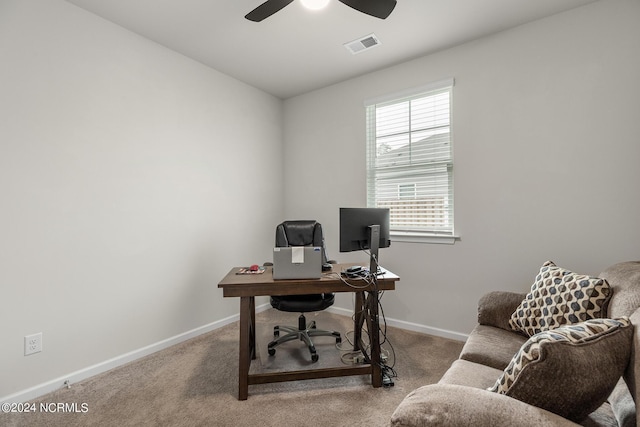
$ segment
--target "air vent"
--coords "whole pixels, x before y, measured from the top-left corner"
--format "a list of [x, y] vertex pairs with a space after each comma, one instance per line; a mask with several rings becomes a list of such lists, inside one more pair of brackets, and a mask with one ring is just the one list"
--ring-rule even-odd
[[381, 44], [379, 40], [375, 34], [371, 34], [358, 39], [344, 44], [345, 48], [353, 54], [357, 54]]

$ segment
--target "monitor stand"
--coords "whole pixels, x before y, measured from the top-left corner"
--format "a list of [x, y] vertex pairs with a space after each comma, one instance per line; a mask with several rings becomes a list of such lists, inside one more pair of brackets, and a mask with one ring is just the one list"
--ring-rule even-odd
[[378, 269], [378, 258], [380, 235], [380, 225], [372, 225], [368, 227], [369, 229], [369, 237], [370, 259], [369, 273], [371, 274], [374, 279], [377, 277]]

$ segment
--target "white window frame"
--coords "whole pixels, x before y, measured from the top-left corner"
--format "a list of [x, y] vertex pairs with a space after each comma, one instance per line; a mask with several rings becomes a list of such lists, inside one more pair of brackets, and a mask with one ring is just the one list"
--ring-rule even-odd
[[[367, 207], [391, 207], [392, 213], [390, 234], [393, 241], [453, 244], [457, 238], [454, 232], [453, 185], [452, 106], [454, 78], [434, 82], [428, 85], [365, 101], [367, 132]], [[449, 116], [443, 121], [433, 121], [419, 125], [420, 116], [411, 113], [412, 105], [419, 105], [420, 99], [432, 97], [436, 95], [448, 95], [448, 111], [439, 106], [439, 112]], [[432, 178], [435, 188], [424, 184], [420, 194], [423, 198], [416, 197], [416, 203], [406, 207], [401, 206], [407, 199], [401, 188], [411, 186], [411, 175], [420, 174], [425, 182]], [[403, 118], [402, 125], [398, 125], [397, 134], [387, 128], [377, 126], [377, 112], [391, 116], [396, 107], [404, 109], [398, 116]], [[429, 138], [420, 135], [437, 135], [437, 131], [442, 133], [437, 138], [443, 142], [436, 151], [420, 150], [419, 143]], [[396, 155], [400, 159], [397, 163], [387, 154], [392, 152], [386, 142], [397, 137], [399, 141], [396, 146]], [[424, 204], [426, 200], [431, 200], [426, 202], [430, 213], [437, 213], [428, 219], [415, 205]], [[405, 217], [401, 212], [410, 212]], [[384, 146], [385, 152], [378, 149]], [[393, 199], [394, 190], [397, 200]], [[417, 209], [419, 216], [414, 216]]]

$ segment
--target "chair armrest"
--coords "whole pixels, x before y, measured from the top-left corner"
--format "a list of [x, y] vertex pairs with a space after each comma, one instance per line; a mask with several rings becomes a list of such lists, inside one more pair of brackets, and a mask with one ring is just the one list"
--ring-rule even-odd
[[392, 416], [390, 427], [461, 427], [465, 426], [476, 427], [575, 427], [579, 425], [558, 415], [507, 396], [495, 393], [482, 389], [458, 385], [446, 384], [434, 384], [419, 388], [410, 393], [398, 406]]
[[512, 330], [508, 322], [512, 314], [516, 309], [525, 297], [527, 293], [520, 293], [505, 291], [493, 291], [481, 297], [478, 303], [478, 324], [487, 325], [501, 328], [507, 330]]

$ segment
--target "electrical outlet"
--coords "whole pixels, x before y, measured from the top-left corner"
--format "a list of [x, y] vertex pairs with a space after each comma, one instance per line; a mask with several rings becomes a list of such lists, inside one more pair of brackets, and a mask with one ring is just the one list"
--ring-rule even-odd
[[42, 333], [39, 333], [30, 335], [24, 337], [24, 352], [25, 356], [30, 354], [37, 353], [42, 351]]

